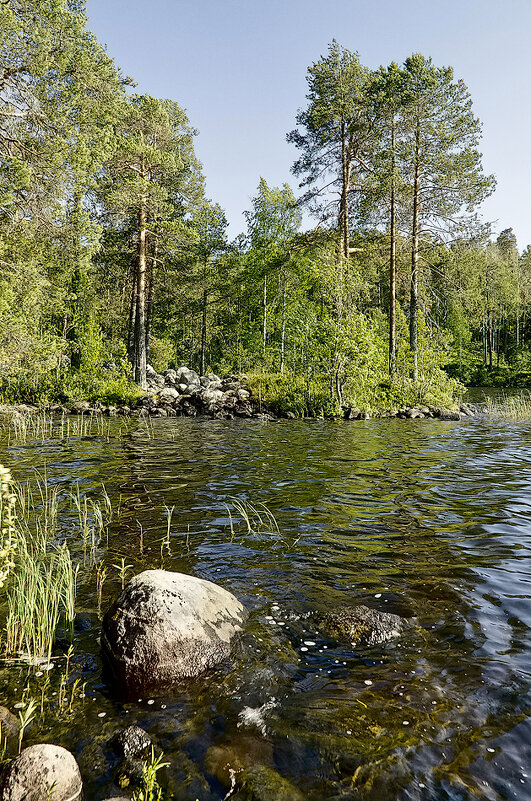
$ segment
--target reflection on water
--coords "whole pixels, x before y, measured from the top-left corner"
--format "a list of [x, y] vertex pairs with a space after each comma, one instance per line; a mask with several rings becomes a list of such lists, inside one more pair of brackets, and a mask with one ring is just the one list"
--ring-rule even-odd
[[[0, 458], [22, 480], [46, 463], [47, 478], [95, 494], [103, 481], [120, 512], [98, 554], [108, 566], [105, 603], [120, 589], [115, 566], [122, 556], [137, 570], [161, 565], [216, 581], [239, 596], [251, 610], [250, 622], [230, 666], [177, 689], [171, 697], [120, 703], [102, 680], [98, 649], [94, 569], [85, 566], [79, 588], [80, 620], [74, 663], [88, 690], [83, 710], [87, 725], [82, 733], [65, 718], [32, 736], [62, 743], [77, 755], [87, 782], [87, 799], [112, 795], [112, 767], [106, 743], [115, 728], [135, 721], [148, 730], [171, 764], [164, 777], [176, 799], [215, 801], [227, 795], [222, 766], [244, 767], [255, 778], [230, 798], [353, 799], [383, 801], [394, 799], [531, 799], [530, 643], [531, 613], [531, 425], [476, 419], [459, 422], [386, 420], [357, 423], [293, 421], [275, 424], [178, 420], [154, 420], [155, 439], [131, 425], [125, 436], [0, 447]], [[314, 614], [338, 605], [360, 602], [410, 618], [410, 628], [400, 641], [363, 650], [329, 639], [319, 631]], [[275, 514], [281, 534], [230, 535], [227, 506], [232, 496], [266, 504]], [[25, 678], [0, 671], [0, 703], [11, 704]], [[171, 554], [162, 546], [171, 507]]]

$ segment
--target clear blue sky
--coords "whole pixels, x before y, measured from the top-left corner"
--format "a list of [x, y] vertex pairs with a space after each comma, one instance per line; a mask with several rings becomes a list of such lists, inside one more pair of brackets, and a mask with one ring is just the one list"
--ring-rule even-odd
[[332, 39], [359, 53], [362, 63], [372, 68], [394, 61], [401, 62], [414, 51], [432, 57], [436, 66], [451, 65], [470, 90], [476, 114], [483, 122], [484, 171], [495, 173], [499, 187], [483, 208], [483, 218], [494, 222], [495, 232], [513, 226], [521, 249], [531, 241], [531, 0], [349, 0], [125, 0], [87, 0], [88, 24], [124, 73], [138, 81], [137, 91], [175, 100], [187, 110], [191, 123], [200, 130], [195, 149], [205, 169], [208, 196], [226, 210], [232, 237], [245, 229], [244, 213], [262, 175], [271, 186], [287, 182], [295, 189], [297, 180], [289, 173], [297, 151], [285, 142], [285, 134], [294, 126], [297, 109], [305, 105], [307, 67], [325, 53]]

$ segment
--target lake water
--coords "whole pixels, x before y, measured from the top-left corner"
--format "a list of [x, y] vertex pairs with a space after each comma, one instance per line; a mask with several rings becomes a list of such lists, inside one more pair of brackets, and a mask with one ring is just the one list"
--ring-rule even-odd
[[[103, 481], [117, 511], [106, 537], [84, 557], [67, 508], [61, 513], [62, 531], [80, 565], [77, 621], [68, 687], [78, 678], [70, 709], [58, 709], [57, 695], [66, 644], [59, 642], [55, 667], [49, 674], [4, 663], [0, 669], [0, 703], [12, 709], [20, 699], [47, 694], [46, 714], [29, 728], [24, 742], [55, 742], [69, 748], [79, 760], [89, 801], [117, 794], [113, 779], [117, 763], [107, 742], [115, 731], [135, 722], [147, 730], [169, 764], [159, 775], [164, 786], [181, 801], [235, 799], [324, 799], [464, 801], [531, 798], [531, 424], [476, 418], [459, 422], [390, 420], [354, 422], [290, 421], [269, 424], [253, 421], [154, 420], [151, 431], [138, 421], [112, 421], [102, 436], [32, 439], [0, 443], [0, 459], [19, 481], [33, 480], [35, 468], [64, 493], [77, 481], [81, 492], [99, 498]], [[131, 575], [149, 566], [181, 571], [217, 582], [240, 598], [250, 609], [250, 620], [229, 664], [160, 698], [120, 700], [105, 682], [100, 659], [96, 582], [97, 564], [108, 569], [103, 591], [104, 610], [120, 590], [119, 566], [123, 557]], [[411, 619], [406, 633], [392, 643], [363, 649], [326, 637], [317, 624], [318, 614], [336, 607], [361, 603]], [[280, 530], [248, 532], [232, 508], [233, 531], [227, 509], [235, 497], [272, 511]], [[173, 507], [168, 548], [164, 540], [167, 530], [167, 509]], [[229, 765], [237, 781], [231, 793]]]

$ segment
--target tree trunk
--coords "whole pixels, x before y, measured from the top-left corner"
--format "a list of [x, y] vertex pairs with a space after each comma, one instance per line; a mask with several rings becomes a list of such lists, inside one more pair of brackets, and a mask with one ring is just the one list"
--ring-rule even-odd
[[492, 314], [489, 310], [488, 317], [488, 335], [487, 339], [488, 349], [488, 367], [489, 371], [492, 371], [493, 365], [493, 323]]
[[206, 350], [207, 324], [207, 314], [208, 294], [206, 289], [203, 290], [202, 313], [201, 345], [200, 360], [200, 375], [205, 375]]
[[282, 376], [284, 373], [285, 351], [285, 342], [286, 320], [286, 281], [284, 281], [283, 292], [282, 322], [281, 335], [281, 349], [280, 372]]
[[146, 207], [143, 201], [138, 209], [138, 244], [136, 274], [136, 312], [134, 346], [134, 379], [143, 389], [147, 389], [146, 372], [146, 335], [145, 314], [147, 250]]
[[82, 321], [81, 296], [83, 265], [83, 255], [82, 238], [83, 234], [81, 222], [82, 210], [82, 193], [76, 181], [73, 193], [72, 209], [70, 219], [72, 230], [72, 260], [73, 268], [71, 277], [70, 296], [70, 323], [66, 333], [66, 339], [71, 343], [71, 367], [77, 371], [81, 365], [81, 349], [80, 344]]
[[264, 277], [263, 298], [263, 354], [264, 360], [266, 355], [267, 329], [267, 277]]
[[340, 212], [339, 219], [340, 241], [339, 262], [338, 266], [339, 270], [337, 293], [337, 314], [338, 322], [341, 323], [343, 316], [343, 301], [344, 279], [345, 271], [349, 256], [349, 229], [348, 196], [349, 174], [347, 141], [344, 121], [341, 121], [341, 157], [342, 161]]
[[135, 263], [135, 268], [133, 273], [133, 277], [131, 293], [128, 329], [128, 338], [127, 351], [129, 359], [133, 365], [134, 363], [134, 343], [136, 320], [136, 313], [137, 303], [136, 299], [137, 291], [137, 281], [136, 260]]
[[154, 254], [151, 260], [151, 268], [149, 277], [149, 281], [147, 297], [146, 314], [146, 363], [149, 363], [150, 359], [150, 352], [151, 332], [153, 312], [153, 304], [154, 288], [157, 259], [158, 247], [157, 239], [155, 237], [154, 250]]
[[389, 291], [390, 295], [389, 302], [389, 374], [391, 384], [394, 380], [396, 367], [396, 255], [395, 182], [395, 119], [393, 114], [391, 133], [392, 165], [390, 207], [390, 250], [389, 273]]
[[418, 265], [419, 243], [419, 215], [420, 211], [419, 184], [419, 165], [420, 133], [419, 124], [417, 123], [415, 142], [415, 156], [414, 179], [412, 235], [412, 251], [411, 274], [410, 303], [410, 348], [413, 359], [412, 378], [416, 384], [418, 380]]

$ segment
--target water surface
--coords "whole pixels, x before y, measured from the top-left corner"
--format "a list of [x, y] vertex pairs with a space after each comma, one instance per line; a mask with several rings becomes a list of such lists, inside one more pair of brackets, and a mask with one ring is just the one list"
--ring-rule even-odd
[[[531, 799], [531, 603], [531, 425], [476, 418], [459, 422], [392, 420], [354, 422], [290, 421], [269, 424], [253, 421], [154, 420], [152, 435], [139, 422], [111, 423], [108, 436], [2, 443], [0, 458], [22, 482], [45, 467], [48, 481], [66, 488], [78, 481], [81, 491], [97, 498], [102, 481], [119, 510], [105, 540], [86, 557], [80, 573], [77, 626], [71, 679], [86, 683], [85, 698], [74, 701], [71, 713], [54, 714], [54, 668], [50, 684], [51, 707], [45, 721], [28, 732], [27, 742], [47, 740], [65, 745], [77, 755], [86, 782], [86, 799], [102, 799], [117, 792], [112, 780], [115, 764], [107, 742], [115, 730], [135, 721], [147, 730], [170, 764], [161, 776], [175, 797], [184, 801], [267, 798], [344, 799], [383, 801], [403, 800]], [[120, 589], [118, 570], [122, 556], [132, 572], [161, 566], [215, 581], [237, 595], [251, 610], [250, 621], [230, 664], [161, 698], [119, 700], [102, 675], [98, 644], [99, 624], [96, 597], [96, 562], [107, 567], [103, 604], [105, 608]], [[329, 638], [316, 626], [317, 614], [333, 607], [361, 603], [410, 618], [408, 631], [397, 641], [363, 650]], [[235, 519], [232, 533], [227, 509], [233, 497], [265, 505], [274, 513], [280, 532], [247, 533]], [[24, 694], [36, 696], [46, 679], [25, 668], [0, 669], [0, 702], [10, 707]], [[245, 788], [228, 795], [226, 763], [250, 776]], [[84, 559], [65, 511], [62, 531], [80, 562]], [[169, 551], [164, 542], [168, 508], [173, 508]]]

